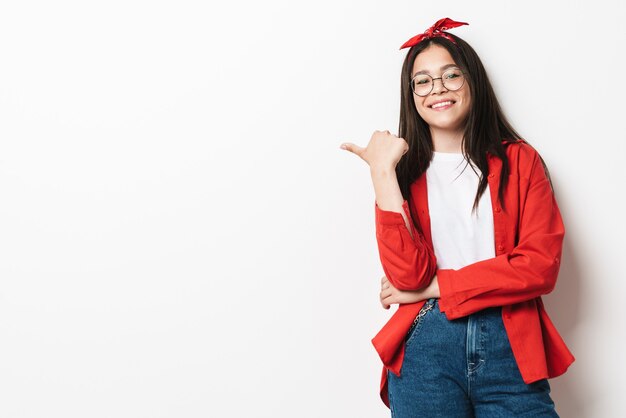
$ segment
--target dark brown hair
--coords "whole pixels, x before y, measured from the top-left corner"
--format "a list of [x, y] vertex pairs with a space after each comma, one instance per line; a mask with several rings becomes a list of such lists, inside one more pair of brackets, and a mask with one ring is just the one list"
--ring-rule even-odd
[[[509, 169], [508, 161], [502, 141], [513, 142], [521, 138], [506, 118], [499, 104], [482, 62], [472, 47], [458, 36], [448, 33], [456, 42], [456, 44], [443, 37], [437, 37], [426, 40], [410, 48], [403, 63], [401, 77], [401, 103], [398, 135], [406, 140], [410, 149], [405, 153], [396, 166], [396, 174], [403, 197], [410, 202], [410, 185], [427, 170], [433, 155], [433, 145], [429, 127], [416, 110], [412, 90], [410, 84], [412, 69], [416, 56], [431, 45], [440, 45], [448, 51], [456, 64], [463, 71], [470, 90], [471, 105], [465, 125], [462, 143], [462, 153], [467, 161], [472, 161], [480, 170], [480, 179], [472, 211], [476, 210], [480, 198], [486, 189], [488, 172], [487, 151], [502, 160], [502, 166], [498, 196], [501, 206], [505, 210], [503, 196], [508, 183]], [[549, 175], [542, 158], [542, 163], [549, 179]]]

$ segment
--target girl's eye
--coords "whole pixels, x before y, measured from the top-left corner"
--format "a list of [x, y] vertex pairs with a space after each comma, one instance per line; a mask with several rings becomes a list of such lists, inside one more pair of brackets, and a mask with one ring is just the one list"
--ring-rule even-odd
[[414, 81], [416, 85], [422, 85], [428, 83], [428, 79], [424, 78], [422, 79], [417, 79]]
[[449, 79], [453, 79], [458, 77], [461, 75], [460, 71], [456, 70], [445, 74], [445, 78]]

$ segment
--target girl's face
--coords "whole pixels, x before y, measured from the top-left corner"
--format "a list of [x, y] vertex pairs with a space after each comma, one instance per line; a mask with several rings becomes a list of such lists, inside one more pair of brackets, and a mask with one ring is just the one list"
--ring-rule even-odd
[[[454, 91], [447, 90], [443, 85], [440, 79], [436, 79], [432, 91], [427, 95], [423, 97], [413, 94], [415, 106], [418, 113], [428, 124], [431, 131], [447, 131], [453, 133], [462, 133], [471, 107], [469, 86], [466, 78], [461, 89]], [[411, 75], [411, 79], [419, 72], [423, 72], [434, 78], [438, 78], [451, 66], [458, 68], [450, 54], [444, 47], [437, 45], [431, 45], [418, 54], [414, 62]], [[445, 101], [450, 102], [441, 107], [431, 108], [434, 104]]]

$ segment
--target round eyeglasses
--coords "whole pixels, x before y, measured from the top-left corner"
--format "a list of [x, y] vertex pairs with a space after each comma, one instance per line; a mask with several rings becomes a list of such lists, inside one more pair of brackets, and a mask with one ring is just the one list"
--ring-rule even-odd
[[415, 94], [422, 97], [430, 94], [434, 87], [434, 80], [440, 79], [444, 87], [448, 90], [452, 91], [459, 90], [463, 85], [465, 80], [463, 71], [457, 68], [452, 68], [444, 72], [441, 77], [434, 78], [427, 74], [419, 74], [414, 77], [413, 78], [410, 83], [412, 89]]

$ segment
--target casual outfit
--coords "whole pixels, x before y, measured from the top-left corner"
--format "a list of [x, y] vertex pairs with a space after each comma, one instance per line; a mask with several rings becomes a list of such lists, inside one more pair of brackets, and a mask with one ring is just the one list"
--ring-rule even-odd
[[438, 418], [501, 418], [505, 417], [526, 418], [558, 418], [553, 401], [550, 396], [550, 386], [546, 378], [529, 384], [524, 383], [513, 356], [502, 320], [501, 307], [487, 308], [465, 317], [449, 321], [439, 309], [438, 299], [428, 299], [424, 307], [421, 316], [406, 338], [406, 353], [400, 377], [388, 371], [388, 391], [392, 418], [415, 418], [419, 417]]
[[428, 199], [433, 246], [438, 268], [457, 269], [478, 261], [495, 257], [494, 238], [494, 222], [489, 188], [484, 192], [479, 201], [478, 210], [473, 214], [472, 209], [479, 182], [479, 168], [465, 160], [462, 153], [452, 153], [434, 152], [431, 162], [426, 172]]
[[380, 392], [383, 402], [392, 409], [393, 417], [423, 416], [472, 416], [472, 408], [482, 416], [557, 416], [550, 398], [547, 379], [563, 374], [574, 359], [545, 311], [541, 296], [553, 290], [559, 270], [564, 228], [559, 209], [537, 151], [523, 140], [503, 142], [509, 162], [509, 181], [505, 191], [503, 207], [497, 199], [502, 161], [488, 152], [488, 185], [475, 212], [471, 211], [478, 184], [478, 168], [464, 161], [461, 154], [434, 153], [429, 169], [411, 185], [411, 202], [404, 201], [402, 206], [406, 216], [415, 220], [408, 231], [401, 213], [380, 209], [375, 202], [376, 235], [382, 267], [390, 283], [399, 290], [416, 290], [427, 286], [436, 273], [440, 289], [440, 298], [401, 305], [372, 341], [383, 363]]

